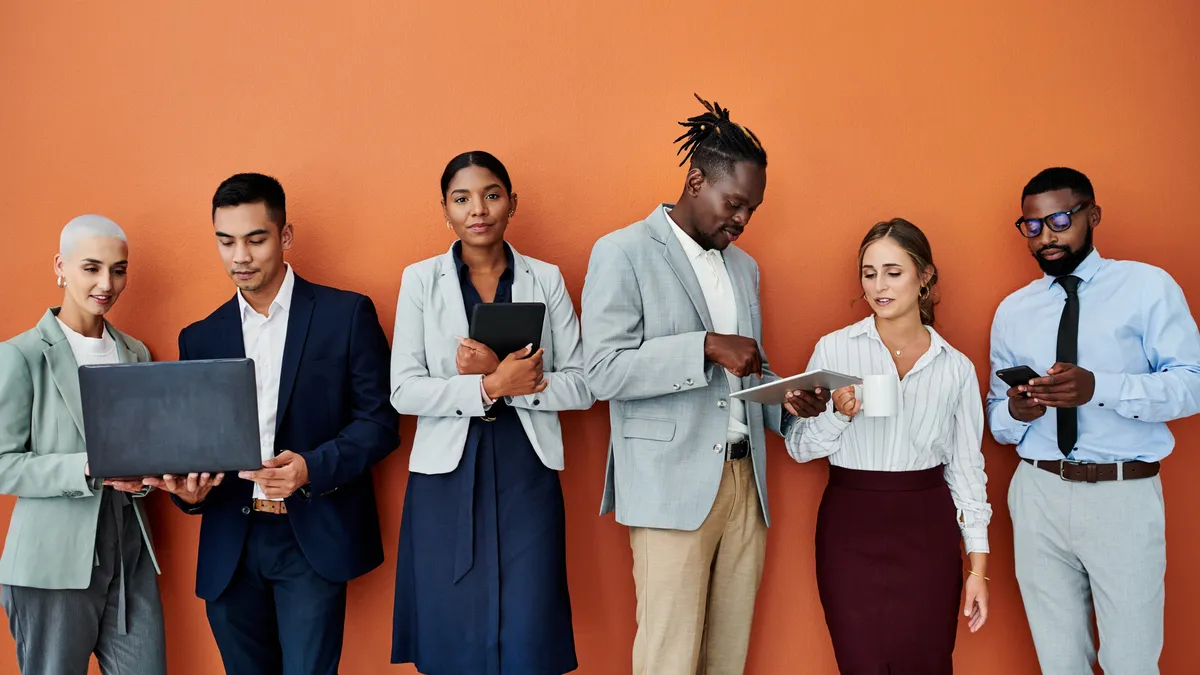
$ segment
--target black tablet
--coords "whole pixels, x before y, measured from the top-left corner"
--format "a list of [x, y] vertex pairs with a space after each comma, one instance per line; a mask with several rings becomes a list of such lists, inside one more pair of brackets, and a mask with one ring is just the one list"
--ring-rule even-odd
[[532, 344], [532, 351], [539, 350], [546, 308], [544, 303], [536, 302], [526, 303], [478, 303], [473, 309], [470, 324], [470, 338], [487, 346], [502, 360], [509, 354]]

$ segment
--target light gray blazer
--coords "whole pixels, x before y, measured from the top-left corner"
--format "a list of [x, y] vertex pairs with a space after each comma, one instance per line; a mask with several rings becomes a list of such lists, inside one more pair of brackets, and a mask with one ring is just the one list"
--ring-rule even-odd
[[[77, 364], [72, 349], [56, 319], [57, 308], [50, 308], [33, 329], [0, 344], [0, 482], [0, 493], [17, 496], [0, 562], [0, 584], [47, 589], [86, 589], [90, 584], [95, 555], [95, 539], [102, 491], [92, 491], [85, 476], [86, 451]], [[144, 345], [106, 323], [122, 363], [151, 361], [149, 352]], [[139, 499], [132, 503], [155, 570], [159, 571], [148, 524]]]
[[[452, 251], [408, 266], [403, 273], [398, 299], [391, 357], [391, 403], [400, 414], [417, 416], [417, 428], [409, 464], [410, 471], [428, 474], [448, 473], [458, 466], [464, 450], [470, 418], [484, 416], [479, 375], [458, 375], [456, 363], [457, 337], [467, 337], [470, 329]], [[513, 302], [541, 302], [547, 305], [541, 342], [547, 388], [538, 394], [506, 398], [506, 403], [515, 408], [528, 437], [542, 462], [552, 470], [564, 469], [564, 454], [558, 411], [590, 409], [594, 402], [585, 380], [578, 319], [558, 267], [521, 255], [512, 246], [515, 267], [512, 294]]]
[[[588, 385], [599, 400], [610, 400], [611, 435], [601, 515], [615, 509], [618, 522], [631, 526], [696, 530], [710, 512], [723, 473], [730, 389], [722, 367], [704, 360], [704, 340], [714, 327], [696, 275], [660, 206], [644, 220], [602, 237], [593, 247], [582, 297], [582, 332]], [[762, 343], [758, 264], [745, 252], [731, 245], [722, 253], [737, 300], [738, 333]], [[747, 402], [746, 409], [756, 483], [766, 522], [770, 522], [767, 501], [765, 427], [779, 434], [782, 408]], [[755, 376], [741, 379], [743, 388], [776, 379], [763, 352], [763, 380]]]

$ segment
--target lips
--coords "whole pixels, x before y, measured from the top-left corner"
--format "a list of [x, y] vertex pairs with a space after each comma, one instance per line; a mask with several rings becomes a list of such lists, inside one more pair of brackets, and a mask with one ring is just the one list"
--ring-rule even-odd
[[485, 232], [490, 229], [492, 225], [488, 223], [484, 223], [476, 223], [468, 224], [466, 227], [467, 230], [474, 233], [480, 233]]
[[89, 295], [89, 298], [95, 302], [100, 305], [107, 305], [111, 303], [112, 299], [112, 295], [97, 294]]
[[881, 307], [890, 305], [894, 300], [890, 298], [879, 297], [881, 298], [875, 298], [874, 301], [875, 304]]
[[1064, 249], [1055, 247], [1056, 248], [1046, 248], [1039, 251], [1039, 256], [1045, 260], [1056, 260], [1066, 255], [1066, 251]]
[[732, 242], [736, 241], [743, 233], [745, 229], [727, 226], [722, 228], [728, 238]]
[[252, 278], [258, 271], [234, 271], [233, 274], [234, 278], [241, 280], [248, 280]]

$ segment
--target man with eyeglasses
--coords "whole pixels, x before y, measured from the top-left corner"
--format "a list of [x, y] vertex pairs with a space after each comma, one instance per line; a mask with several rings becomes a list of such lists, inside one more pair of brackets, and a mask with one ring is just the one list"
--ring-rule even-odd
[[[1021, 458], [1007, 496], [1014, 528], [1015, 569], [1042, 672], [1048, 675], [1089, 675], [1096, 660], [1091, 620], [1094, 609], [1100, 634], [1099, 662], [1107, 675], [1155, 674], [1163, 640], [1165, 549], [1165, 512], [1159, 462], [1171, 452], [1174, 439], [1165, 422], [1200, 413], [1200, 335], [1180, 287], [1167, 272], [1147, 264], [1103, 258], [1093, 247], [1093, 233], [1102, 220], [1091, 182], [1084, 174], [1070, 168], [1049, 168], [1025, 185], [1017, 227], [1045, 275], [1007, 297], [996, 311], [991, 337], [992, 378], [987, 406], [991, 432], [1000, 444], [1015, 444]], [[1030, 367], [1037, 373], [1013, 376], [1011, 369]]]

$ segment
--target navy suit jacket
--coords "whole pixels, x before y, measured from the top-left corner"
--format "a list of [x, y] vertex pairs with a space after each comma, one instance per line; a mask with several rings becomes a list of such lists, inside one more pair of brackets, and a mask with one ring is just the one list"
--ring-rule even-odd
[[[305, 456], [310, 484], [286, 499], [289, 520], [304, 556], [319, 575], [338, 584], [360, 576], [383, 563], [383, 549], [370, 469], [399, 446], [398, 415], [389, 403], [389, 348], [372, 302], [364, 295], [309, 283], [296, 275], [281, 368], [275, 451], [291, 450]], [[197, 596], [214, 601], [225, 590], [236, 571], [248, 530], [254, 483], [228, 474], [203, 502], [193, 506], [174, 499], [185, 512], [202, 514], [196, 585]], [[186, 327], [179, 335], [180, 360], [245, 358], [240, 311], [236, 296], [206, 318]]]

